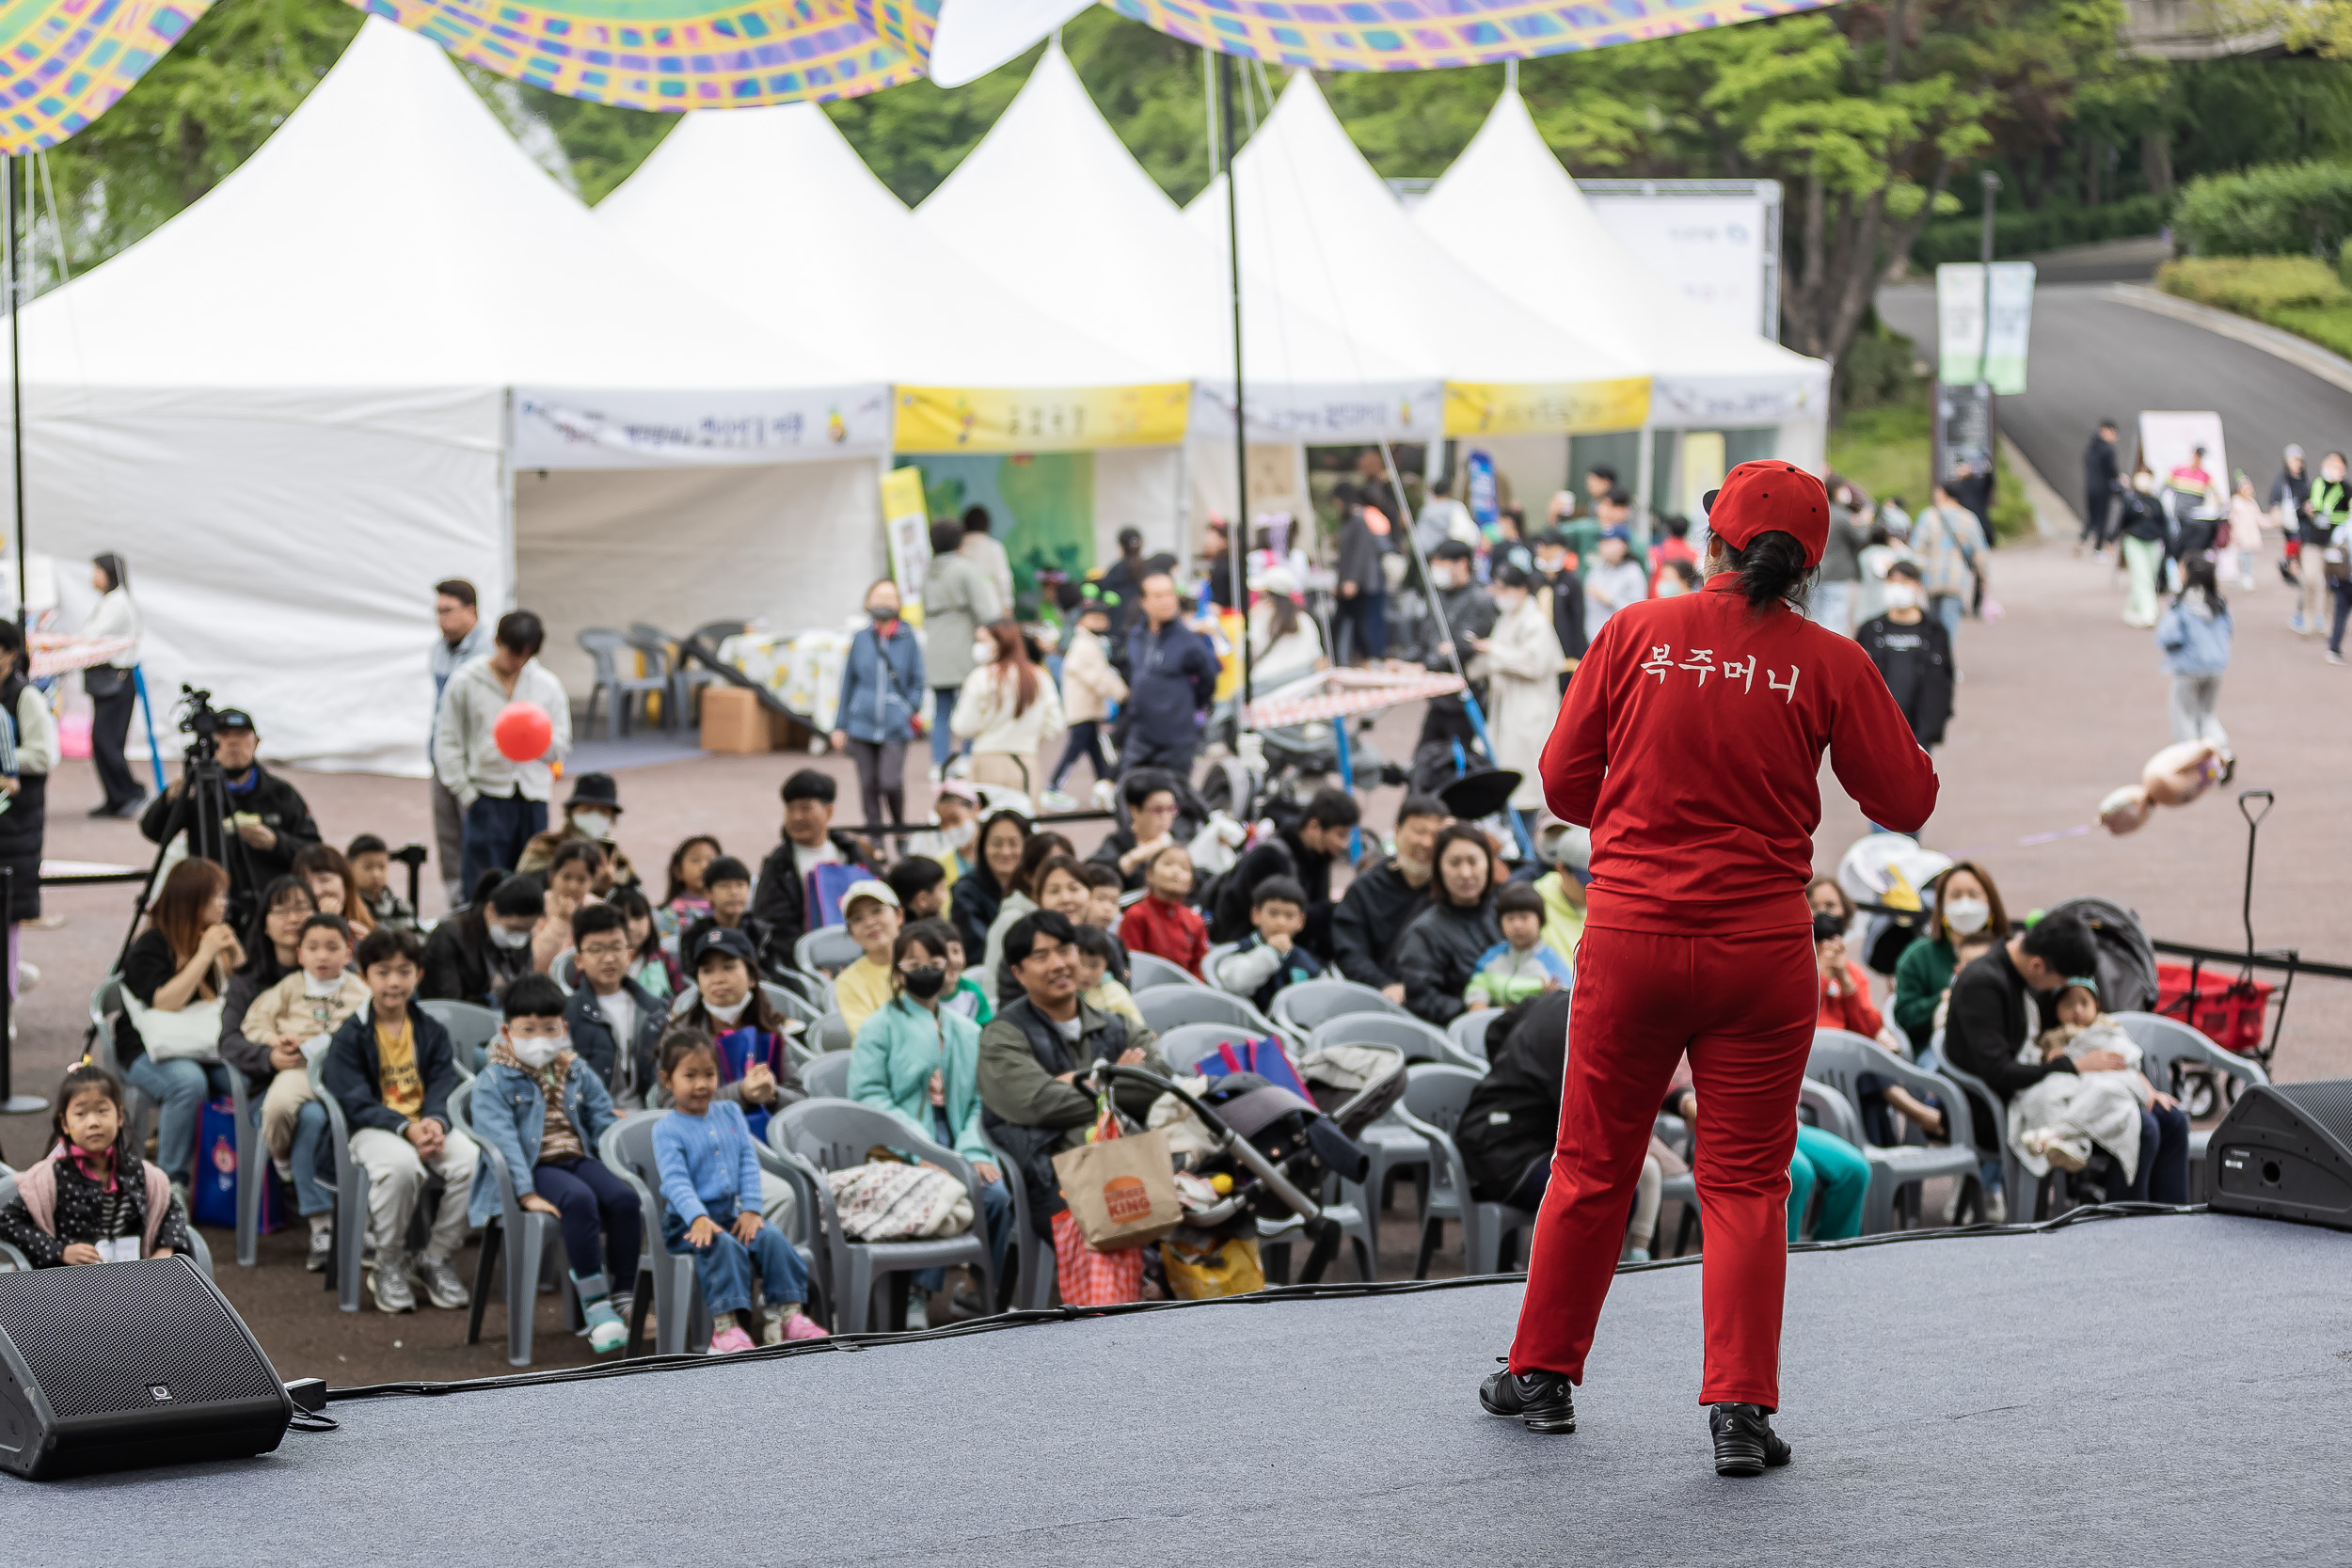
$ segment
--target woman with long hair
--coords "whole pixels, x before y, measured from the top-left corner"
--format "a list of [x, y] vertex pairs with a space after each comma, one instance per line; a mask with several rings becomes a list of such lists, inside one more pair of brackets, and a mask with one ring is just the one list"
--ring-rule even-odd
[[1074, 857], [1070, 840], [1055, 831], [1033, 832], [1025, 841], [1020, 859], [980, 947], [983, 956], [975, 978], [985, 995], [993, 1001], [1000, 997], [998, 974], [1006, 935], [1016, 922], [1039, 908], [1039, 880], [1045, 863], [1057, 857]]
[[1705, 1402], [1718, 1475], [1752, 1477], [1790, 1458], [1768, 1419], [1777, 1408], [1790, 1164], [1797, 1146], [1796, 1106], [1818, 1015], [1818, 967], [1805, 889], [1820, 812], [1817, 782], [1823, 754], [1869, 821], [1915, 833], [1936, 803], [1936, 774], [1875, 666], [1858, 644], [1804, 618], [1809, 587], [1830, 536], [1829, 500], [1819, 479], [1787, 462], [1748, 462], [1704, 499], [1710, 531], [1702, 592], [1633, 603], [1613, 613], [1581, 663], [1540, 763], [1548, 805], [1562, 820], [1592, 830], [1591, 880], [1572, 1006], [1558, 1140], [1530, 1249], [1528, 1284], [1507, 1368], [1481, 1385], [1481, 1406], [1540, 1433], [1574, 1432], [1573, 1385], [1581, 1382], [1664, 1092], [1687, 1056], [1695, 1100], [1695, 1180], [1704, 1226]]
[[145, 791], [133, 775], [125, 755], [127, 735], [136, 699], [134, 673], [138, 662], [139, 613], [128, 592], [126, 568], [119, 555], [108, 553], [92, 558], [91, 585], [100, 596], [81, 630], [86, 637], [128, 639], [129, 646], [105, 662], [84, 670], [84, 687], [93, 705], [91, 740], [93, 759], [103, 792], [102, 803], [87, 814], [93, 817], [135, 817], [144, 802]]
[[1394, 971], [1406, 989], [1405, 1005], [1416, 1016], [1442, 1027], [1467, 1010], [1465, 990], [1485, 954], [1502, 940], [1496, 909], [1496, 857], [1485, 832], [1470, 824], [1456, 823], [1439, 832], [1433, 854], [1432, 902], [1408, 925], [1397, 945]]
[[230, 1070], [220, 1059], [224, 994], [231, 973], [246, 963], [246, 952], [227, 922], [228, 874], [214, 862], [190, 858], [173, 865], [148, 911], [148, 927], [125, 953], [120, 975], [124, 1005], [115, 1031], [118, 1058], [131, 1083], [158, 1102], [157, 1162], [185, 1199], [200, 1107], [206, 1099], [230, 1089]]
[[[2170, 716], [2174, 742], [2209, 741], [2228, 765], [2233, 756], [2230, 741], [2216, 714], [2222, 679], [2230, 662], [2233, 634], [2233, 619], [2219, 589], [2214, 562], [2200, 553], [2184, 560], [2182, 590], [2160, 616], [2154, 634], [2171, 681]], [[2343, 615], [2340, 610], [2332, 647], [2341, 647]]]
[[1026, 816], [1006, 807], [993, 812], [981, 823], [975, 844], [972, 866], [955, 880], [949, 895], [949, 918], [968, 958], [983, 953], [1004, 900], [1013, 890], [1032, 831]]
[[1902, 953], [1895, 967], [1892, 1015], [1895, 1024], [1910, 1041], [1915, 1053], [1925, 1050], [1931, 1037], [1935, 1012], [1955, 974], [1957, 942], [1980, 932], [1999, 943], [2010, 935], [2010, 922], [1994, 879], [1978, 862], [1961, 861], [1949, 865], [1931, 886], [1930, 918], [1923, 931]]
[[1049, 737], [1060, 735], [1066, 725], [1057, 691], [1030, 660], [1018, 624], [1008, 618], [982, 626], [973, 644], [974, 668], [964, 682], [950, 722], [954, 735], [971, 741], [971, 779], [976, 783], [1017, 789], [1034, 798], [1035, 759]]

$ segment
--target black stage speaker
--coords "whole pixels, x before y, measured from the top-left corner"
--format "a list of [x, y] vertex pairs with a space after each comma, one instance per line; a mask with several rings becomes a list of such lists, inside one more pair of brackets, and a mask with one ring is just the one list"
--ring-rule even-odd
[[2214, 1211], [2296, 1220], [2352, 1230], [2352, 1079], [2249, 1086], [2212, 1134], [2209, 1145], [2208, 1192]]
[[293, 1415], [290, 1398], [257, 1341], [210, 1278], [183, 1256], [0, 1274], [0, 1468], [36, 1481], [99, 1470], [256, 1455], [277, 1449]]

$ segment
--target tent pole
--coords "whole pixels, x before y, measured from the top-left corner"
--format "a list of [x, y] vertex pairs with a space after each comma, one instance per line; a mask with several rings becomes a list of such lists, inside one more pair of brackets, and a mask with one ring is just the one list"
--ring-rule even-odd
[[1220, 52], [1216, 56], [1227, 193], [1234, 382], [1234, 426], [1237, 485], [1235, 514], [1229, 531], [1229, 570], [1233, 607], [1243, 621], [1240, 638], [1242, 673], [1241, 703], [1235, 708], [1233, 745], [1238, 754], [1243, 714], [1253, 698], [1253, 660], [1247, 618], [1248, 607], [1245, 563], [1248, 519], [1247, 440], [1244, 388], [1241, 275], [1238, 238], [1238, 206], [1232, 113], [1232, 56]]
[[29, 626], [27, 586], [20, 328], [21, 282], [20, 270], [21, 252], [18, 215], [21, 158], [11, 153], [6, 160], [5, 184], [0, 184], [0, 195], [7, 202], [5, 267], [8, 322], [13, 514], [18, 618], [20, 626]]

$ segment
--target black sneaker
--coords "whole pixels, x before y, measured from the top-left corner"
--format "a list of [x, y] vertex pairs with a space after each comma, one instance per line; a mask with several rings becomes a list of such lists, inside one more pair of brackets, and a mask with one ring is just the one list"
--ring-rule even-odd
[[1486, 1414], [1520, 1420], [1530, 1432], [1541, 1433], [1570, 1433], [1576, 1430], [1572, 1384], [1565, 1374], [1540, 1370], [1517, 1375], [1506, 1370], [1490, 1375], [1481, 1384], [1480, 1402]]
[[1772, 1431], [1768, 1411], [1754, 1403], [1717, 1403], [1710, 1408], [1709, 1421], [1713, 1441], [1716, 1472], [1721, 1476], [1741, 1478], [1759, 1477], [1767, 1468], [1787, 1465], [1793, 1455], [1789, 1446]]

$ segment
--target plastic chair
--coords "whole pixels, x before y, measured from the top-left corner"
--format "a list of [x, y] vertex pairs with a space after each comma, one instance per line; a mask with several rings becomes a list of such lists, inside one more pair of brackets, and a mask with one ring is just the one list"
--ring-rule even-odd
[[667, 671], [658, 675], [622, 673], [622, 659], [626, 657], [633, 667], [639, 651], [625, 634], [608, 627], [590, 627], [578, 633], [578, 643], [590, 657], [594, 666], [594, 680], [582, 729], [593, 730], [598, 697], [607, 697], [607, 738], [616, 740], [628, 733], [629, 711], [633, 698], [669, 691], [671, 684]]
[[[1974, 1117], [1957, 1082], [1915, 1066], [1864, 1037], [1842, 1030], [1817, 1029], [1806, 1069], [1806, 1080], [1832, 1087], [1850, 1107], [1858, 1106], [1863, 1097], [1858, 1081], [1864, 1073], [1892, 1079], [1921, 1100], [1931, 1097], [1945, 1107], [1947, 1141], [1944, 1146], [1906, 1143], [1889, 1148], [1873, 1147], [1864, 1135], [1857, 1111], [1852, 1132], [1832, 1128], [1861, 1148], [1870, 1163], [1872, 1174], [1862, 1222], [1865, 1234], [1896, 1228], [1898, 1200], [1932, 1177], [1950, 1176], [1962, 1180], [1963, 1195], [1980, 1185], [1980, 1169], [1973, 1141]], [[1981, 1212], [1982, 1194], [1976, 1196]]]
[[854, 1036], [845, 1017], [836, 1010], [824, 1014], [812, 1032], [815, 1037], [815, 1053], [817, 1056], [848, 1053], [854, 1043]]
[[[2167, 1016], [2137, 1012], [2115, 1013], [2115, 1022], [2143, 1053], [2142, 1073], [2157, 1087], [2177, 1095], [2180, 1085], [2179, 1071], [2184, 1068], [2224, 1074], [2241, 1085], [2267, 1084], [2270, 1080], [2260, 1064], [2226, 1050], [2188, 1023]], [[2192, 1129], [2190, 1135], [2190, 1185], [2192, 1201], [2205, 1201], [2206, 1164], [2212, 1129]]]
[[1244, 993], [1229, 991], [1216, 978], [1219, 963], [1242, 945], [1239, 942], [1213, 944], [1205, 953], [1201, 961], [1201, 971], [1205, 983], [1213, 989], [1232, 994], [1240, 995]]
[[1194, 1077], [1198, 1065], [1226, 1043], [1244, 1044], [1265, 1037], [1263, 1032], [1248, 1025], [1213, 1022], [1182, 1024], [1157, 1036], [1156, 1045], [1171, 1074]]
[[[1943, 1053], [1945, 1030], [1936, 1029], [1917, 1066], [1945, 1079], [1963, 1092], [1963, 1098], [1971, 1135], [1965, 1144], [1956, 1135], [1960, 1120], [1947, 1110], [1947, 1128], [1955, 1133], [1951, 1140], [1955, 1147], [1970, 1147], [1979, 1155], [1980, 1179], [1983, 1151], [1975, 1148], [1974, 1132], [1980, 1117], [1990, 1115], [2002, 1172], [2010, 1222], [2039, 1220], [2041, 1184], [2024, 1165], [2005, 1136], [2005, 1102], [1980, 1079], [1952, 1065]], [[2025, 1200], [2020, 1212], [2020, 1194], [2036, 1195]]]
[[[1360, 1204], [1353, 1201], [1321, 1203], [1323, 1217], [1338, 1225], [1344, 1240], [1354, 1244], [1359, 1277], [1366, 1281], [1377, 1280], [1377, 1236], [1374, 1222]], [[1279, 1220], [1263, 1218], [1257, 1223], [1261, 1252], [1276, 1251], [1279, 1258], [1269, 1263], [1267, 1278], [1271, 1284], [1288, 1279], [1288, 1248], [1305, 1237], [1304, 1222], [1294, 1214]]]
[[502, 1015], [495, 1009], [476, 1004], [453, 1000], [419, 1000], [417, 1008], [441, 1024], [451, 1037], [459, 1071], [469, 1078], [485, 1065], [488, 1046], [499, 1035], [503, 1023]]
[[1130, 990], [1139, 996], [1145, 990], [1177, 986], [1207, 989], [1202, 981], [1182, 968], [1153, 954], [1136, 952], [1130, 954]]
[[982, 1300], [993, 1304], [996, 1296], [994, 1270], [987, 1243], [980, 1180], [967, 1162], [955, 1152], [914, 1134], [901, 1118], [850, 1101], [810, 1100], [790, 1106], [770, 1118], [769, 1142], [779, 1152], [793, 1155], [824, 1173], [866, 1164], [866, 1150], [877, 1144], [902, 1150], [939, 1166], [965, 1183], [973, 1212], [973, 1223], [963, 1235], [924, 1241], [853, 1243], [842, 1229], [829, 1182], [817, 1182], [817, 1196], [838, 1291], [834, 1307], [843, 1332], [866, 1332], [876, 1285], [903, 1272], [971, 1264], [982, 1276]]
[[1487, 1064], [1463, 1051], [1448, 1033], [1416, 1017], [1367, 1013], [1343, 1015], [1325, 1021], [1309, 1037], [1310, 1050], [1334, 1045], [1381, 1045], [1403, 1051], [1408, 1061], [1438, 1061], [1460, 1066], [1483, 1076]]
[[[664, 1354], [684, 1354], [690, 1346], [707, 1346], [714, 1327], [701, 1295], [693, 1255], [671, 1253], [662, 1239], [666, 1215], [652, 1137], [654, 1128], [669, 1111], [658, 1110], [628, 1114], [608, 1128], [598, 1142], [598, 1158], [637, 1191], [646, 1226], [627, 1354], [637, 1354], [649, 1299], [657, 1323], [656, 1352]], [[783, 1178], [794, 1188], [797, 1230], [792, 1243], [809, 1267], [812, 1292], [830, 1309], [834, 1301], [826, 1252], [809, 1243], [823, 1180], [803, 1162], [763, 1146], [759, 1149], [763, 1172]], [[830, 1316], [814, 1298], [803, 1306], [822, 1323]]]
[[1406, 1009], [1376, 990], [1343, 979], [1328, 977], [1300, 981], [1277, 992], [1270, 1010], [1275, 1022], [1305, 1036], [1333, 1017], [1367, 1013], [1412, 1017]]
[[794, 964], [798, 970], [828, 979], [864, 956], [864, 949], [847, 931], [846, 926], [836, 924], [803, 932], [794, 944]]
[[810, 1098], [847, 1100], [851, 1053], [844, 1050], [821, 1053], [802, 1067], [800, 1074], [803, 1087]]
[[1536, 1215], [1506, 1204], [1472, 1199], [1466, 1164], [1452, 1134], [1481, 1075], [1468, 1067], [1429, 1061], [1408, 1068], [1406, 1090], [1395, 1112], [1403, 1122], [1424, 1139], [1430, 1153], [1430, 1197], [1422, 1217], [1414, 1278], [1424, 1278], [1447, 1219], [1455, 1219], [1462, 1227], [1466, 1272], [1475, 1275], [1502, 1273], [1503, 1243], [1514, 1234], [1532, 1234]]
[[683, 705], [677, 701], [679, 661], [676, 640], [658, 627], [643, 622], [631, 622], [625, 633], [629, 646], [642, 656], [644, 677], [661, 679], [662, 729], [675, 733], [679, 727]]
[[[191, 1243], [189, 1255], [208, 1278], [214, 1275], [214, 1261], [208, 1244], [191, 1218], [187, 1228]], [[0, 1262], [16, 1271], [32, 1271], [33, 1265], [24, 1254], [11, 1243], [0, 1240]], [[5, 1165], [0, 1165], [0, 1207], [4, 1207], [16, 1196], [16, 1172]]]
[[1462, 1056], [1481, 1066], [1489, 1063], [1489, 1034], [1492, 1024], [1503, 1015], [1501, 1010], [1489, 1008], [1466, 1012], [1456, 1018], [1447, 1028], [1448, 1035]]
[[551, 963], [548, 973], [551, 979], [567, 994], [577, 990], [580, 983], [577, 963], [577, 950], [567, 948]]
[[524, 1367], [532, 1365], [536, 1298], [546, 1275], [554, 1274], [564, 1299], [567, 1323], [576, 1329], [585, 1324], [564, 1249], [559, 1217], [523, 1209], [514, 1175], [494, 1145], [473, 1132], [469, 1106], [479, 1080], [468, 1080], [452, 1094], [448, 1104], [454, 1125], [478, 1146], [482, 1165], [499, 1184], [501, 1209], [488, 1219], [482, 1232], [466, 1344], [478, 1344], [493, 1278], [503, 1252], [502, 1286], [508, 1320], [508, 1358], [511, 1366]]
[[240, 1267], [251, 1267], [257, 1262], [260, 1211], [268, 1173], [264, 1162], [259, 1122], [260, 1107], [249, 1091], [246, 1075], [233, 1069], [230, 1070], [235, 1135], [236, 1179], [235, 1204], [235, 1259]]
[[160, 1111], [159, 1103], [129, 1079], [117, 1052], [115, 1028], [117, 1018], [123, 1012], [120, 974], [109, 974], [93, 991], [89, 1006], [89, 1020], [95, 1032], [94, 1060], [116, 1077], [124, 1093], [126, 1119], [134, 1145], [141, 1148], [152, 1133]]
[[982, 1136], [1012, 1200], [1012, 1242], [1015, 1275], [1009, 1305], [1016, 1310], [1043, 1310], [1049, 1306], [1057, 1279], [1056, 1257], [1050, 1239], [1038, 1233], [1031, 1221], [1028, 1195], [1023, 1172], [983, 1130]]
[[1279, 1029], [1243, 999], [1201, 986], [1161, 985], [1134, 993], [1136, 1003], [1148, 1026], [1157, 1035], [1187, 1024], [1213, 1023], [1255, 1029], [1257, 1037], [1279, 1037]]

